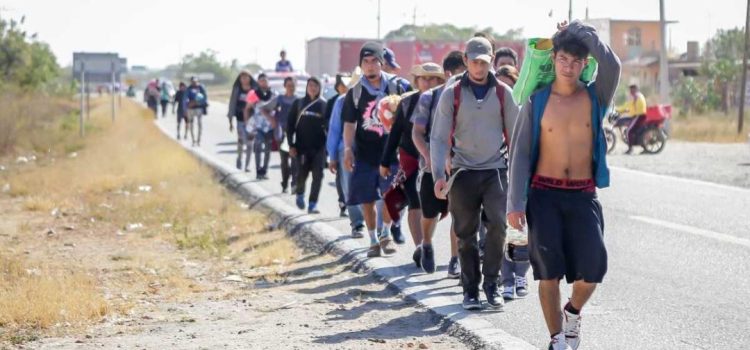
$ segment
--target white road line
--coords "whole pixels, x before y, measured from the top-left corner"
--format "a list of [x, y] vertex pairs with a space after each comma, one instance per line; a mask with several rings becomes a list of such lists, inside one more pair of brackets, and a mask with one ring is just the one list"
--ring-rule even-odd
[[701, 185], [725, 190], [729, 190], [739, 192], [743, 194], [750, 194], [750, 189], [740, 187], [721, 184], [700, 180], [686, 178], [669, 175], [657, 174], [649, 172], [617, 166], [608, 167], [612, 170], [639, 175], [640, 176], [649, 176], [653, 178], [664, 179], [672, 181], [681, 181], [685, 183], [692, 184]]
[[744, 246], [750, 248], [750, 240], [729, 235], [717, 232], [680, 224], [660, 220], [641, 216], [632, 216], [629, 218], [639, 221], [676, 230], [712, 239], [728, 243]]

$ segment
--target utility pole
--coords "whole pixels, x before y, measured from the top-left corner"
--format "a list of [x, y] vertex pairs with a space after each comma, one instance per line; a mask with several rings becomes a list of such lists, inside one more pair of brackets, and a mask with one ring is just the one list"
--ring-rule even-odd
[[377, 38], [379, 42], [381, 38], [381, 0], [378, 0], [377, 5], [378, 3], [377, 16]]
[[80, 106], [79, 127], [79, 131], [80, 137], [84, 137], [84, 125], [85, 101], [85, 64], [81, 61], [80, 82]]
[[116, 117], [115, 98], [116, 91], [115, 84], [115, 75], [116, 77], [115, 68], [115, 63], [113, 60], [111, 63], [111, 114], [112, 122], [114, 122]]
[[413, 27], [416, 28], [416, 22], [417, 10], [417, 6], [415, 5], [413, 12], [412, 21]]
[[572, 21], [572, 11], [573, 1], [571, 0], [569, 0], [569, 4], [568, 19], [568, 23], [571, 23]]
[[669, 83], [667, 50], [666, 33], [665, 7], [664, 2], [666, 0], [660, 0], [660, 18], [661, 44], [659, 62], [659, 93], [662, 103], [666, 104], [670, 103], [670, 98]]
[[739, 107], [738, 126], [738, 134], [743, 131], [744, 115], [744, 108], [746, 101], [747, 91], [747, 76], [748, 52], [750, 37], [750, 32], [749, 28], [750, 20], [750, 0], [748, 0], [747, 8], [746, 12], [745, 35], [745, 42], [744, 49], [742, 70], [741, 91], [741, 99]]

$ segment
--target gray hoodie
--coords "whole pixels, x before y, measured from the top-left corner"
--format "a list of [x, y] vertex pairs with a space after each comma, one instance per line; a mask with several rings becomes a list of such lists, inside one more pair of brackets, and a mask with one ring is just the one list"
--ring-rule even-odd
[[[513, 102], [511, 88], [490, 75], [489, 81], [490, 87], [483, 100], [477, 100], [469, 84], [468, 72], [461, 79], [446, 86], [441, 95], [435, 113], [430, 136], [430, 154], [432, 166], [432, 171], [435, 181], [445, 177], [445, 160], [449, 151], [453, 151], [451, 163], [454, 169], [479, 170], [502, 169], [507, 168], [506, 160], [502, 148], [509, 140], [505, 139], [505, 134], [510, 135], [518, 113], [518, 108]], [[461, 100], [456, 119], [456, 126], [453, 134], [455, 143], [451, 148], [450, 134], [453, 129], [454, 99], [454, 91], [457, 84], [461, 84]], [[497, 97], [496, 89], [504, 89], [503, 119], [500, 112], [500, 102]]]

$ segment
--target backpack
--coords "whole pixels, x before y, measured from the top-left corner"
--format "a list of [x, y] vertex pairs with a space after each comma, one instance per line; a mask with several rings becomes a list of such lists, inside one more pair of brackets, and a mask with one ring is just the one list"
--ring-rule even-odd
[[[461, 102], [461, 81], [457, 80], [453, 89], [453, 108], [452, 125], [450, 134], [451, 146], [455, 144], [454, 139], [455, 130], [457, 123], [457, 118], [458, 112]], [[505, 103], [504, 98], [504, 89], [500, 89], [503, 84], [493, 76], [493, 79], [496, 79], [496, 87], [495, 92], [500, 104], [500, 117], [503, 125], [504, 145], [503, 147], [507, 149], [509, 146], [509, 136], [507, 130], [506, 120], [504, 112], [504, 107]]]
[[[428, 112], [428, 121], [425, 127], [425, 140], [428, 144], [430, 142], [431, 124], [432, 124], [434, 109], [440, 98], [440, 94], [434, 94], [438, 89], [443, 88], [445, 84], [439, 86], [432, 89], [432, 96]], [[441, 95], [443, 90], [441, 90]]]

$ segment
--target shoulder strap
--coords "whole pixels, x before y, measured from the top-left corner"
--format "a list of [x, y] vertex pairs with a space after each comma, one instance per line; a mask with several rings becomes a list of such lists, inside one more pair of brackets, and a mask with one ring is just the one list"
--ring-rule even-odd
[[505, 90], [501, 87], [505, 86], [496, 78], [496, 84], [495, 89], [498, 100], [500, 104], [500, 115], [502, 124], [505, 143], [508, 148], [510, 147], [510, 142], [508, 130], [506, 123], [506, 119], [505, 117], [504, 110], [505, 100], [504, 102]]
[[311, 107], [319, 101], [322, 99], [318, 98], [312, 101], [307, 105], [299, 111], [296, 122], [295, 128], [298, 127], [299, 124], [303, 114]]
[[361, 96], [362, 88], [361, 82], [357, 82], [353, 88], [352, 96], [353, 98], [354, 107], [357, 108], [359, 104], [359, 100]]
[[461, 101], [461, 81], [458, 79], [453, 88], [453, 107], [452, 122], [452, 126], [450, 136], [451, 144], [453, 142], [457, 120], [458, 111], [460, 107]]
[[398, 81], [399, 77], [394, 75], [394, 76], [389, 79], [388, 80], [388, 94], [391, 95], [396, 94], [400, 94], [401, 90], [400, 92]]
[[416, 103], [412, 103], [412, 96], [413, 96], [418, 92], [413, 90], [413, 91], [408, 92], [401, 95], [401, 101], [400, 105], [403, 111], [405, 116], [409, 116], [413, 113], [414, 108], [417, 104]]

